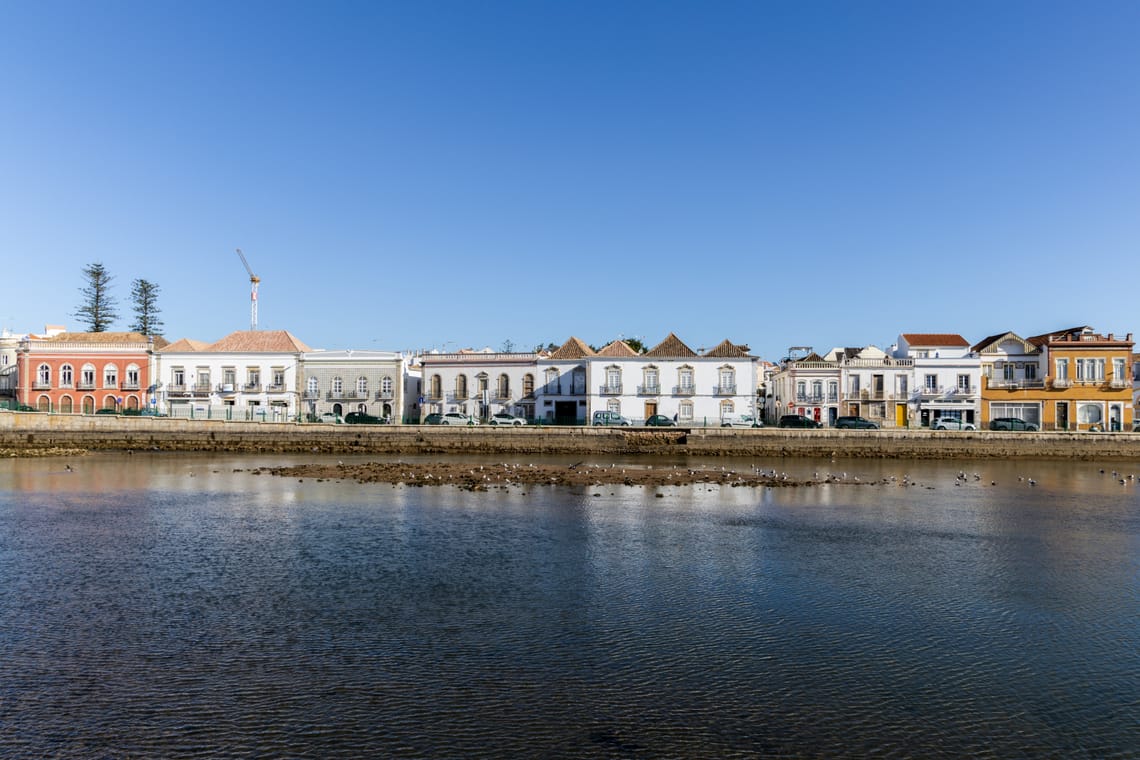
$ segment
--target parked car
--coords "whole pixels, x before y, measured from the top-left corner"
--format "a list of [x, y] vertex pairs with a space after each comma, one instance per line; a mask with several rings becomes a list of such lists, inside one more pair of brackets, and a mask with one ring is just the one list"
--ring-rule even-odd
[[345, 424], [386, 424], [386, 418], [378, 417], [361, 412], [351, 412], [344, 416]]
[[616, 412], [604, 411], [595, 411], [592, 417], [592, 424], [595, 426], [605, 425], [626, 426], [633, 425], [629, 419]]
[[441, 413], [431, 413], [425, 417], [422, 424], [429, 425], [438, 425], [442, 424], [443, 416]]
[[345, 421], [341, 416], [331, 412], [327, 412], [319, 415], [314, 415], [314, 419], [312, 421], [330, 424], [339, 424]]
[[479, 423], [469, 415], [457, 412], [450, 412], [442, 415], [442, 420], [437, 424], [446, 425], [450, 425], [473, 426]]
[[739, 428], [756, 428], [763, 427], [763, 422], [749, 414], [744, 414], [737, 416], [730, 416], [722, 417], [720, 422], [722, 427]]
[[120, 414], [118, 410], [114, 408], [101, 408], [93, 412], [97, 415], [118, 415]]
[[934, 421], [931, 429], [938, 430], [976, 430], [976, 426], [972, 423], [964, 422], [960, 417], [954, 416], [942, 416]]
[[991, 420], [989, 426], [990, 430], [1005, 431], [1037, 431], [1038, 427], [1036, 424], [1027, 422], [1020, 418], [1010, 417], [999, 417]]
[[783, 428], [818, 428], [822, 427], [821, 423], [802, 415], [784, 415], [779, 419], [778, 427]]
[[488, 423], [493, 426], [503, 425], [520, 426], [528, 424], [526, 419], [505, 412], [501, 412], [492, 415]]
[[37, 408], [26, 404], [20, 404], [16, 406], [15, 411], [24, 412], [35, 412], [39, 410]]
[[655, 414], [646, 419], [645, 424], [647, 426], [676, 426], [676, 422], [671, 418], [665, 415], [659, 414]]
[[833, 427], [840, 429], [878, 429], [880, 424], [859, 416], [838, 416]]

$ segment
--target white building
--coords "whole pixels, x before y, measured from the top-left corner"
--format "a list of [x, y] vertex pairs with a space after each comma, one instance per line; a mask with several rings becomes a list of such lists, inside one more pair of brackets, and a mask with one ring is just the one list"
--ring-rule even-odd
[[298, 378], [304, 354], [311, 350], [288, 331], [237, 331], [212, 344], [184, 338], [157, 351], [155, 361], [156, 395], [158, 407], [172, 416], [219, 419], [270, 421], [288, 421], [297, 419], [302, 411]]
[[[835, 348], [823, 358], [837, 363], [840, 372], [839, 387], [842, 398], [840, 404], [841, 416], [861, 416], [874, 421], [884, 428], [904, 428], [908, 426], [910, 397], [913, 386], [913, 360], [893, 357], [877, 347], [872, 345], [860, 348]], [[835, 425], [835, 417], [830, 415], [826, 424]]]
[[596, 352], [580, 339], [572, 336], [561, 346], [549, 355], [539, 356], [536, 363], [536, 376], [540, 382], [535, 394], [535, 417], [548, 424], [585, 424], [588, 418], [587, 379], [589, 358], [596, 356]]
[[660, 343], [643, 354], [638, 354], [623, 341], [614, 341], [586, 359], [587, 373], [587, 417], [598, 411], [616, 412], [639, 424], [656, 413], [675, 418], [681, 425], [719, 425], [724, 418], [742, 414], [762, 414], [756, 393], [755, 358], [748, 353], [748, 347], [725, 341], [703, 353], [696, 352], [671, 333]]
[[900, 335], [892, 353], [896, 359], [913, 359], [914, 386], [910, 394], [909, 406], [911, 419], [923, 427], [928, 427], [941, 416], [956, 416], [967, 422], [977, 424], [980, 420], [980, 396], [981, 362], [978, 355], [972, 351], [969, 342], [959, 334], [934, 334], [906, 333]]
[[771, 375], [767, 392], [769, 422], [777, 423], [780, 417], [786, 415], [798, 415], [807, 417], [825, 425], [832, 425], [839, 414], [841, 371], [837, 358], [825, 359], [807, 347], [800, 347], [806, 354], [799, 356], [789, 356]]

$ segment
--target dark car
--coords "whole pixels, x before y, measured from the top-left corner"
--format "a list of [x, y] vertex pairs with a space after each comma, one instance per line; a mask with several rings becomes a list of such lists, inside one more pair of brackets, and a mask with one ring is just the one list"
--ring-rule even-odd
[[1012, 417], [999, 417], [991, 420], [989, 426], [990, 430], [1001, 431], [1037, 431], [1038, 427], [1036, 424], [1027, 422], [1020, 418]]
[[665, 415], [659, 414], [655, 414], [646, 419], [645, 424], [647, 426], [676, 426], [676, 423], [670, 418]]
[[114, 408], [101, 408], [93, 412], [97, 415], [118, 415], [119, 411]]
[[429, 425], [438, 425], [442, 424], [443, 416], [441, 413], [432, 413], [426, 416], [422, 424]]
[[35, 412], [39, 410], [35, 407], [24, 404], [19, 404], [15, 409], [15, 411], [24, 412]]
[[783, 428], [818, 428], [822, 427], [821, 423], [802, 415], [784, 415], [779, 419], [778, 427]]
[[388, 421], [385, 418], [373, 416], [362, 412], [351, 412], [344, 416], [345, 424], [384, 424]]
[[840, 429], [878, 429], [879, 425], [871, 420], [858, 416], [839, 416], [835, 422], [834, 427]]

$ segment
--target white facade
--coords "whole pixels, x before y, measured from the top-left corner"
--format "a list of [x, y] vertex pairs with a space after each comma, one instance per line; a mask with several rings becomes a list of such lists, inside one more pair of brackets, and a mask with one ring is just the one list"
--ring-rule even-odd
[[[824, 358], [837, 361], [840, 371], [840, 416], [861, 416], [876, 422], [883, 428], [906, 427], [909, 419], [909, 402], [913, 386], [913, 360], [893, 357], [874, 345], [855, 349], [834, 349]], [[827, 421], [829, 425], [836, 423], [834, 418]]]
[[302, 357], [309, 348], [285, 331], [240, 331], [212, 344], [184, 339], [171, 344], [155, 354], [155, 393], [159, 409], [172, 416], [215, 419], [284, 422], [298, 419], [302, 409], [298, 379]]
[[911, 392], [909, 403], [911, 422], [927, 428], [941, 416], [957, 416], [965, 421], [976, 424], [980, 421], [981, 375], [981, 362], [979, 356], [971, 350], [969, 343], [959, 334], [901, 334], [892, 354], [895, 358], [913, 360], [914, 387]]
[[460, 412], [485, 421], [495, 413], [505, 412], [533, 420], [535, 413], [535, 390], [538, 354], [532, 352], [520, 353], [462, 351], [448, 354], [425, 353], [420, 358], [422, 381], [420, 393], [424, 400], [420, 413], [421, 419], [432, 413]]

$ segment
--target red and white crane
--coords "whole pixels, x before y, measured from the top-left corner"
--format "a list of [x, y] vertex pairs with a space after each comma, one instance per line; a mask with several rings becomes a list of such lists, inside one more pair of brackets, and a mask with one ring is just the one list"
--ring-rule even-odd
[[251, 286], [251, 295], [250, 330], [257, 330], [258, 312], [258, 306], [257, 295], [260, 278], [254, 274], [247, 261], [241, 249], [237, 247], [236, 251], [249, 275]]

